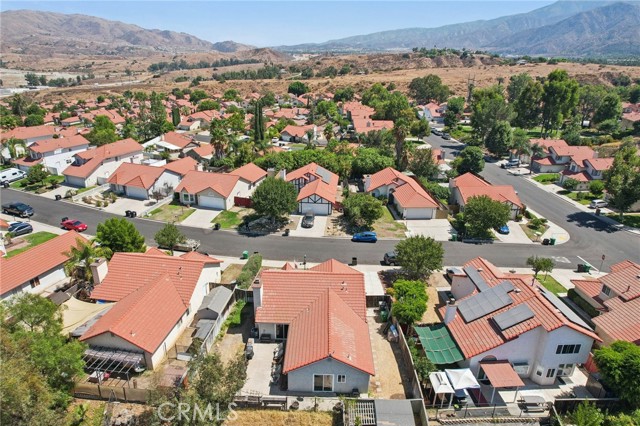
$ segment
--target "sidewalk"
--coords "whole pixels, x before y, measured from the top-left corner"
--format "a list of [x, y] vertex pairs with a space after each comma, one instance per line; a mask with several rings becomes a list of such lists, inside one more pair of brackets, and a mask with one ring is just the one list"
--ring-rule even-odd
[[[540, 242], [546, 238], [550, 239], [555, 237], [556, 241], [556, 245], [562, 244], [568, 242], [570, 238], [570, 234], [563, 228], [553, 222], [549, 221], [546, 223], [549, 227], [545, 233], [540, 236]], [[538, 217], [544, 217], [532, 209], [528, 208], [528, 211]]]
[[[640, 229], [633, 228], [625, 226], [614, 220], [603, 215], [597, 216], [594, 210], [569, 198], [557, 193], [564, 189], [554, 184], [544, 185], [532, 179], [538, 174], [524, 176], [530, 182], [545, 191], [551, 193], [562, 200], [572, 205], [580, 211], [591, 214], [595, 218], [603, 222], [621, 229], [628, 232], [640, 235]], [[603, 214], [612, 213], [614, 212], [606, 208], [602, 210]]]

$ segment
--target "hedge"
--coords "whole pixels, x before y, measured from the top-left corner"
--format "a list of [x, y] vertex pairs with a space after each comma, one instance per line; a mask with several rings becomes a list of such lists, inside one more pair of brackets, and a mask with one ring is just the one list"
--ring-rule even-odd
[[254, 254], [249, 257], [246, 263], [243, 267], [241, 272], [236, 280], [236, 282], [239, 288], [244, 289], [249, 288], [262, 266], [262, 256], [259, 254]]
[[574, 289], [569, 289], [567, 296], [571, 300], [577, 305], [586, 313], [592, 318], [593, 318], [599, 315], [599, 311], [582, 298]]

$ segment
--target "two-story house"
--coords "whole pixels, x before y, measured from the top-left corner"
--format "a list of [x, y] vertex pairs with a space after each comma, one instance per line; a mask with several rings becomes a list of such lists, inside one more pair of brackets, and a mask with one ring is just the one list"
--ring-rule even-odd
[[464, 207], [471, 197], [482, 196], [486, 196], [496, 201], [506, 204], [510, 207], [510, 218], [513, 220], [524, 211], [524, 206], [514, 188], [510, 185], [493, 185], [476, 175], [469, 172], [449, 180], [449, 186], [451, 193], [451, 202], [460, 206], [461, 211], [464, 211]]
[[162, 157], [164, 152], [168, 154], [168, 159], [175, 160], [179, 158], [180, 154], [184, 154], [191, 149], [198, 147], [200, 144], [190, 136], [186, 134], [174, 132], [169, 132], [150, 140], [142, 144], [147, 154], [154, 158]]
[[584, 158], [580, 156], [574, 156], [571, 160], [568, 168], [562, 171], [559, 183], [561, 185], [568, 179], [574, 179], [578, 181], [578, 185], [576, 186], [576, 190], [588, 190], [590, 182], [594, 180], [599, 180], [603, 179], [603, 173], [611, 167], [613, 163], [613, 158]]
[[298, 213], [303, 214], [310, 211], [318, 215], [330, 215], [337, 200], [337, 187], [339, 183], [339, 176], [315, 163], [311, 163], [289, 173], [282, 171], [282, 175], [285, 181], [290, 182], [295, 186], [298, 193]]
[[81, 135], [77, 134], [72, 136], [55, 138], [36, 141], [29, 145], [26, 158], [12, 161], [22, 170], [27, 171], [33, 166], [37, 164], [42, 164], [49, 173], [56, 175], [61, 174], [74, 161], [74, 157], [77, 153], [88, 150], [90, 142]]

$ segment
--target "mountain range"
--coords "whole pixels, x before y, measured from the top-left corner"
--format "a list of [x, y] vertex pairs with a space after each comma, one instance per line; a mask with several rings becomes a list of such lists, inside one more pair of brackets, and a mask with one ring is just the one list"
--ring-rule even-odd
[[406, 50], [416, 47], [440, 47], [478, 49], [507, 54], [559, 56], [626, 56], [637, 55], [640, 48], [640, 6], [635, 2], [583, 1], [561, 1], [529, 12], [487, 20], [475, 21], [432, 28], [411, 28], [387, 31], [349, 37], [325, 42], [275, 47], [275, 49], [290, 52], [317, 52], [330, 51], [347, 52], [351, 51], [368, 52], [398, 50]]

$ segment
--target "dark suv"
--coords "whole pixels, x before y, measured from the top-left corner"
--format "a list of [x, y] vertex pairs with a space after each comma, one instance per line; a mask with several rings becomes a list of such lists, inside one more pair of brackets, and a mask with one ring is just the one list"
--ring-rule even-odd
[[4, 214], [8, 214], [16, 216], [24, 217], [28, 217], [34, 215], [34, 211], [32, 207], [23, 203], [19, 202], [13, 202], [15, 203], [10, 203], [2, 205], [2, 211]]
[[387, 265], [396, 265], [397, 263], [397, 253], [395, 252], [386, 252], [384, 256], [384, 263]]

